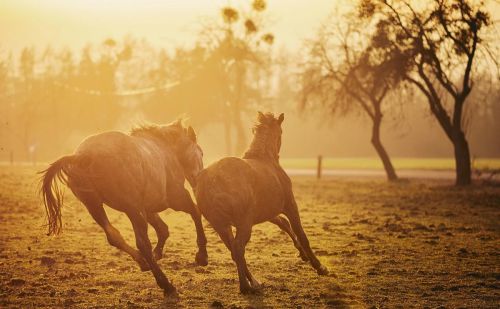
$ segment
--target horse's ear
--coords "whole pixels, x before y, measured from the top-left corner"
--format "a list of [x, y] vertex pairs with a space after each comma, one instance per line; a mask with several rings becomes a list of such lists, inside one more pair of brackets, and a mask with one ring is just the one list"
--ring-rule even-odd
[[174, 125], [181, 127], [182, 127], [182, 118], [177, 119], [174, 123]]
[[196, 143], [196, 134], [194, 130], [191, 126], [189, 126], [187, 132], [188, 136], [192, 141]]
[[258, 111], [258, 115], [257, 118], [260, 123], [263, 123], [264, 122], [266, 117], [265, 116], [262, 112]]
[[281, 125], [284, 120], [284, 113], [281, 113], [278, 118], [278, 123]]

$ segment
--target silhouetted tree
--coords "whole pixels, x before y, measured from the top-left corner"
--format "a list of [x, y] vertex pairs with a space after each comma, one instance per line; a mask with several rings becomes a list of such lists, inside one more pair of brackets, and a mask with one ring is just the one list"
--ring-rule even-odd
[[163, 87], [166, 84], [173, 84], [173, 86], [165, 91], [160, 91], [154, 94], [151, 99], [144, 103], [143, 107], [149, 117], [156, 121], [165, 120], [165, 115], [188, 115], [190, 122], [200, 128], [212, 122], [217, 122], [222, 121], [220, 115], [223, 108], [223, 101], [220, 97], [221, 88], [224, 83], [220, 81], [219, 72], [208, 59], [210, 53], [203, 47], [199, 45], [194, 47], [185, 49], [179, 47], [171, 58], [167, 58], [166, 53], [159, 53], [157, 60], [157, 66], [150, 72], [155, 78], [153, 83]]
[[[406, 0], [363, 0], [358, 7], [359, 17], [376, 21], [374, 34], [371, 40], [371, 45], [382, 57], [390, 59], [396, 64], [393, 68], [404, 75], [404, 79], [422, 92], [427, 99], [430, 109], [454, 147], [456, 167], [456, 185], [468, 185], [471, 181], [471, 167], [470, 152], [464, 128], [464, 106], [473, 87], [474, 74], [478, 67], [478, 62], [487, 58], [495, 61], [495, 56], [490, 54], [487, 49], [486, 32], [491, 24], [484, 2], [470, 0], [434, 0], [421, 5]], [[478, 57], [480, 48], [484, 48], [483, 58]]]
[[69, 88], [79, 93], [76, 109], [80, 114], [79, 123], [82, 129], [87, 130], [92, 129], [92, 131], [101, 130], [112, 128], [114, 124], [119, 118], [123, 109], [120, 105], [120, 98], [115, 95], [118, 89], [117, 76], [117, 72], [121, 63], [129, 60], [132, 54], [132, 47], [125, 43], [121, 44], [112, 39], [107, 39], [95, 48], [90, 45], [83, 48], [77, 68], [77, 77], [75, 81], [75, 86]]
[[19, 77], [16, 84], [15, 109], [15, 117], [17, 120], [15, 132], [17, 132], [22, 149], [25, 154], [25, 159], [30, 161], [38, 144], [35, 137], [39, 110], [41, 108], [39, 99], [44, 91], [36, 77], [35, 72], [37, 62], [35, 48], [24, 48], [21, 52], [18, 65]]
[[227, 150], [229, 154], [233, 153], [230, 130], [233, 125], [236, 130], [236, 153], [242, 152], [247, 145], [246, 134], [246, 129], [244, 128], [242, 116], [252, 99], [257, 100], [261, 93], [258, 89], [258, 81], [251, 82], [252, 71], [251, 67], [266, 67], [266, 59], [269, 55], [269, 50], [264, 48], [273, 44], [274, 36], [263, 31], [263, 13], [267, 6], [265, 0], [254, 0], [251, 4], [251, 9], [244, 11], [239, 11], [231, 7], [224, 7], [221, 11], [222, 22], [218, 21], [212, 21], [203, 26], [201, 43], [210, 53], [207, 62], [210, 68], [215, 75], [220, 77], [219, 81], [227, 88], [224, 92], [219, 90], [224, 121]]
[[320, 104], [334, 115], [343, 115], [347, 113], [360, 112], [367, 116], [372, 122], [371, 142], [383, 164], [388, 180], [392, 181], [397, 180], [397, 176], [389, 156], [382, 143], [380, 135], [380, 130], [384, 113], [384, 103], [388, 93], [398, 84], [400, 77], [387, 67], [393, 66], [390, 60], [380, 59], [367, 44], [368, 41], [364, 31], [368, 24], [358, 21], [355, 16], [345, 14], [343, 20], [336, 22], [329, 20], [319, 32], [309, 53], [309, 60], [306, 64], [302, 76], [301, 107], [305, 108]]

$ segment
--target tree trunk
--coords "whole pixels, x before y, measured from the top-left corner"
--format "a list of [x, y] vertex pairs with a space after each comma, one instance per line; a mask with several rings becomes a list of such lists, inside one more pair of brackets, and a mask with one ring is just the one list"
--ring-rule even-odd
[[241, 120], [241, 115], [240, 111], [235, 109], [233, 112], [234, 112], [233, 118], [236, 131], [236, 145], [235, 152], [237, 156], [242, 155], [245, 150], [245, 148], [247, 145], [246, 137], [242, 119]]
[[224, 133], [225, 137], [226, 153], [227, 157], [232, 155], [232, 148], [231, 129], [231, 113], [226, 109], [226, 113], [224, 120]]
[[394, 181], [398, 179], [390, 158], [382, 144], [380, 138], [380, 129], [382, 116], [377, 114], [373, 120], [372, 135], [371, 142], [383, 164], [387, 177], [388, 181]]
[[244, 86], [246, 70], [244, 62], [241, 60], [236, 62], [236, 71], [235, 90], [233, 94], [232, 111], [234, 124], [236, 131], [235, 153], [238, 155], [242, 155], [245, 150], [246, 144], [246, 138], [241, 115], [243, 102], [244, 92]]
[[469, 185], [471, 182], [471, 168], [470, 155], [468, 143], [463, 132], [461, 130], [457, 130], [452, 141], [454, 148], [455, 159], [456, 173], [456, 185], [459, 186]]

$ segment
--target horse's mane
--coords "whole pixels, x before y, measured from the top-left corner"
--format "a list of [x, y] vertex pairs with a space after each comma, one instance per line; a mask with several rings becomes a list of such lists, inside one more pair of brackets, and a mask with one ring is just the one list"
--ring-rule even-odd
[[279, 157], [278, 150], [269, 145], [270, 141], [269, 140], [270, 130], [273, 129], [269, 126], [276, 120], [273, 114], [268, 112], [269, 113], [262, 114], [257, 123], [253, 126], [254, 137], [249, 147], [242, 158], [247, 159], [278, 159]]
[[144, 124], [136, 126], [130, 130], [130, 136], [140, 136], [158, 139], [168, 142], [174, 142], [177, 135], [178, 137], [179, 132], [184, 129], [180, 120], [179, 120], [164, 126], [161, 126], [153, 124]]

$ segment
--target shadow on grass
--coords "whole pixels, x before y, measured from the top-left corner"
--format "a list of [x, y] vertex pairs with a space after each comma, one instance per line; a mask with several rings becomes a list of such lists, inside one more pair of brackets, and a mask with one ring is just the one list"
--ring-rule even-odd
[[348, 302], [347, 303], [345, 299], [349, 297], [345, 294], [345, 289], [344, 289], [337, 284], [333, 283], [328, 286], [328, 292], [324, 293], [320, 293], [320, 296], [324, 302], [326, 306], [326, 308], [338, 308], [342, 309], [349, 308], [351, 307]]
[[270, 308], [271, 306], [265, 302], [267, 301], [265, 300], [266, 296], [264, 291], [260, 291], [259, 293], [254, 294], [242, 295], [248, 302], [248, 306], [255, 308]]

